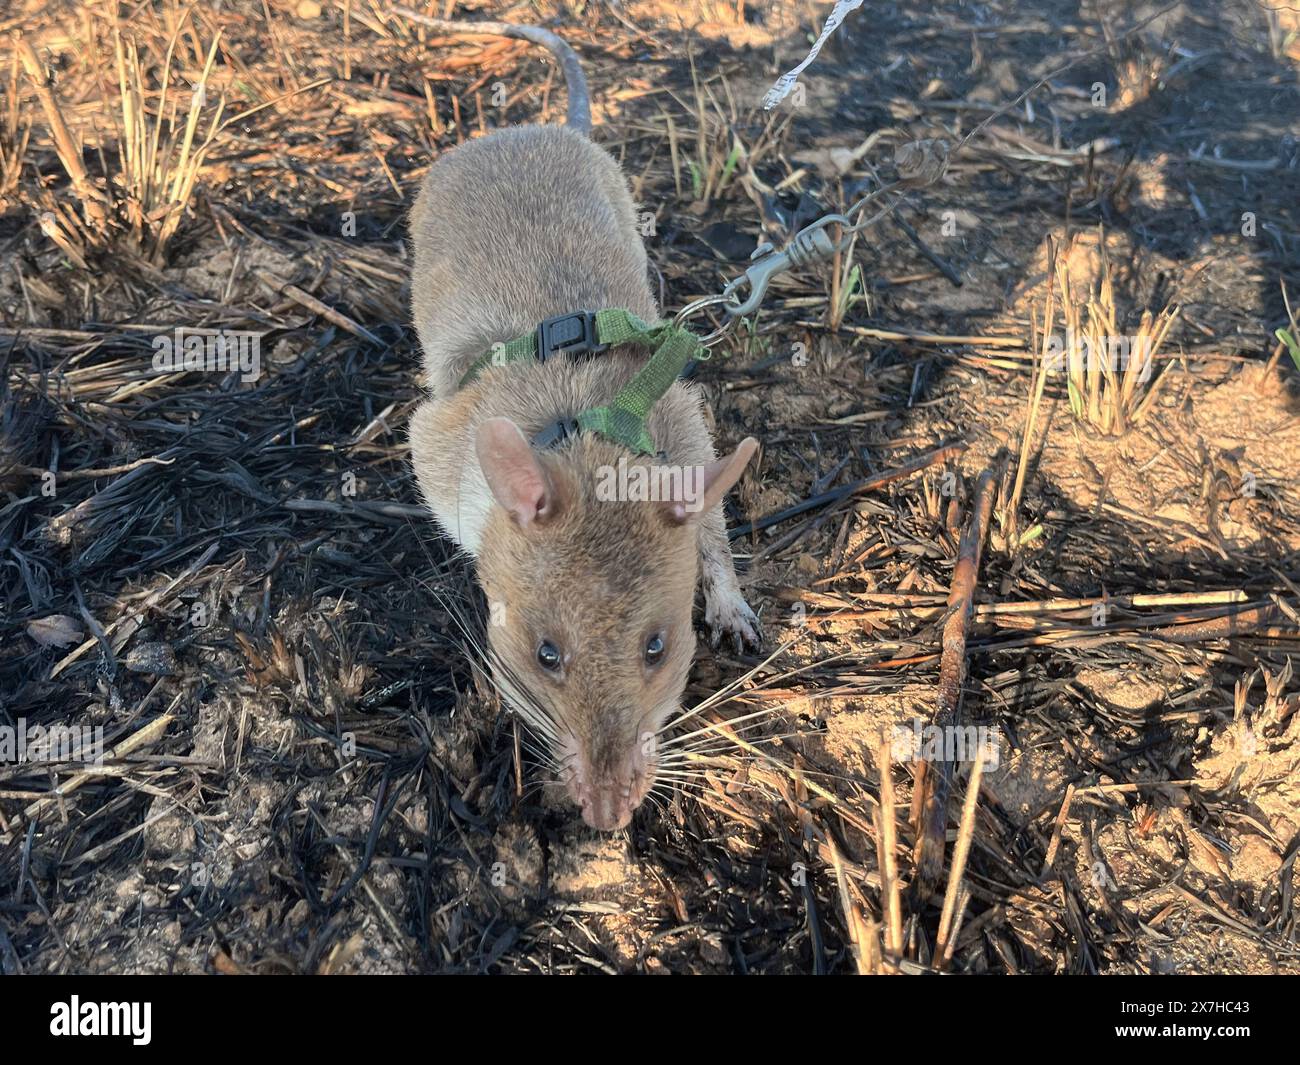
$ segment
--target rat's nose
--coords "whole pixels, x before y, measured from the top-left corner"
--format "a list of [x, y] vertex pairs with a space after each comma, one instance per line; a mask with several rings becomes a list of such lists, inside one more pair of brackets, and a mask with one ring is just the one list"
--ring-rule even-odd
[[630, 793], [626, 793], [617, 785], [607, 785], [593, 788], [586, 797], [587, 801], [582, 804], [582, 814], [584, 821], [594, 828], [601, 831], [612, 831], [623, 828], [630, 823], [633, 810]]
[[[580, 809], [585, 823], [600, 831], [613, 831], [627, 826], [653, 781], [647, 773], [647, 746], [643, 743], [631, 744], [624, 741], [610, 742], [602, 749], [578, 748], [568, 783], [570, 794]], [[648, 732], [645, 737], [654, 738]]]

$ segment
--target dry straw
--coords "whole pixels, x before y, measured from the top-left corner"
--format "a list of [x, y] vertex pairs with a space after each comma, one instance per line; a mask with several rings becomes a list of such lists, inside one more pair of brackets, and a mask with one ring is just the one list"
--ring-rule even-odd
[[17, 53], [12, 52], [3, 97], [3, 112], [0, 116], [0, 210], [17, 188], [22, 161], [30, 135], [30, 124], [20, 124], [19, 101], [19, 59]]
[[[208, 87], [221, 33], [213, 37], [200, 75], [187, 96], [172, 86], [174, 57], [179, 38], [188, 21], [188, 11], [167, 40], [161, 64], [156, 63], [159, 42], [134, 29], [125, 32], [115, 17], [108, 29], [112, 43], [112, 70], [116, 80], [116, 102], [107, 90], [99, 96], [102, 113], [116, 133], [117, 153], [97, 152], [103, 175], [94, 175], [87, 169], [81, 142], [65, 119], [63, 103], [52, 90], [46, 67], [28, 40], [20, 35], [14, 37], [14, 53], [35, 91], [45, 117], [53, 147], [70, 180], [77, 207], [69, 209], [46, 190], [42, 198], [41, 229], [80, 266], [89, 250], [122, 252], [150, 266], [159, 267], [187, 207], [206, 156], [223, 124], [224, 98], [209, 106]], [[0, 146], [0, 194], [7, 174], [8, 153]], [[155, 88], [148, 73], [152, 68], [161, 71]], [[92, 51], [97, 66], [103, 70], [96, 41]]]
[[1050, 334], [1054, 321], [1053, 300], [1060, 305], [1065, 336], [1055, 338], [1052, 346], [1053, 370], [1065, 366], [1070, 406], [1075, 416], [1108, 435], [1121, 435], [1146, 417], [1169, 368], [1156, 372], [1155, 360], [1180, 312], [1172, 303], [1156, 314], [1144, 309], [1134, 332], [1126, 334], [1116, 299], [1115, 286], [1104, 232], [1098, 233], [1098, 269], [1079, 267], [1088, 257], [1073, 254], [1075, 243], [1055, 260], [1056, 296], [1049, 288], [1043, 322], [1044, 332]]

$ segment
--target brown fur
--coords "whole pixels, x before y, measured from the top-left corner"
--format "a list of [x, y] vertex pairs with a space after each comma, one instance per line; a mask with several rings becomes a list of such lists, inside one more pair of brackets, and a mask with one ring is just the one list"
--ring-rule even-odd
[[[638, 803], [651, 782], [644, 763], [628, 761], [678, 707], [696, 647], [691, 615], [698, 569], [698, 544], [694, 528], [671, 521], [662, 506], [641, 502], [601, 502], [594, 498], [595, 481], [577, 472], [616, 462], [625, 452], [616, 444], [587, 436], [576, 441], [565, 455], [541, 457], [552, 478], [560, 483], [558, 514], [538, 527], [523, 530], [498, 506], [484, 534], [477, 572], [494, 609], [489, 634], [494, 650], [527, 685], [530, 694], [559, 726], [565, 747], [556, 752], [562, 773], [600, 790], [631, 784]], [[552, 640], [565, 654], [562, 674], [553, 676], [536, 663], [535, 650], [542, 639]], [[642, 653], [648, 636], [662, 632], [666, 651], [657, 666], [646, 666]]]
[[[707, 620], [717, 633], [757, 641], [757, 621], [739, 593], [720, 505], [684, 522], [671, 520], [664, 506], [650, 502], [605, 502], [594, 497], [597, 471], [629, 453], [605, 439], [583, 435], [526, 461], [538, 464], [557, 495], [556, 512], [526, 528], [493, 498], [474, 448], [487, 419], [508, 418], [528, 438], [561, 417], [608, 402], [645, 361], [645, 351], [629, 346], [586, 359], [559, 358], [488, 368], [462, 390], [456, 389], [467, 368], [494, 343], [531, 331], [545, 318], [579, 309], [625, 308], [647, 320], [658, 318], [633, 204], [619, 169], [606, 152], [564, 127], [528, 127], [503, 131], [459, 147], [432, 165], [412, 214], [414, 253], [412, 304], [432, 397], [415, 412], [410, 426], [413, 463], [423, 493], [445, 531], [478, 560], [479, 579], [501, 611], [488, 633], [494, 655], [555, 726], [554, 752], [588, 821], [605, 828], [622, 825], [653, 780], [655, 761], [638, 740], [655, 732], [678, 706], [695, 646], [690, 618], [697, 576], [703, 566]], [[697, 390], [678, 381], [654, 408], [647, 426], [668, 465], [707, 465], [715, 457]], [[535, 654], [542, 639], [553, 640], [567, 655], [562, 678], [540, 669]], [[642, 654], [648, 634], [663, 631], [667, 650], [658, 667], [647, 668]], [[717, 493], [740, 474], [735, 462]]]
[[659, 313], [648, 283], [648, 262], [636, 228], [635, 208], [620, 171], [607, 153], [576, 132], [562, 127], [519, 127], [465, 143], [432, 164], [412, 213], [411, 227], [414, 249], [412, 303], [430, 387], [436, 396], [450, 396], [471, 363], [495, 342], [529, 332], [544, 318], [573, 310], [624, 307], [649, 322]]

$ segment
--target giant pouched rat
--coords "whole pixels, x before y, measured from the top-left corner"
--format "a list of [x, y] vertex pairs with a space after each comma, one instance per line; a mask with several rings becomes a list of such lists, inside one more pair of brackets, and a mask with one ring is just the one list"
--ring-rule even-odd
[[[546, 447], [533, 439], [548, 426], [609, 401], [646, 362], [646, 348], [622, 343], [596, 354], [482, 364], [483, 353], [570, 312], [621, 308], [650, 323], [659, 317], [630, 191], [617, 163], [583, 134], [590, 126], [585, 81], [572, 50], [555, 36], [526, 26], [435, 21], [398, 8], [404, 16], [442, 30], [514, 35], [546, 45], [562, 59], [570, 96], [568, 127], [530, 126], [505, 129], [458, 146], [433, 162], [411, 214], [413, 313], [431, 396], [414, 412], [410, 429], [411, 456], [421, 491], [443, 531], [475, 558], [478, 579], [490, 603], [489, 659], [506, 703], [541, 735], [585, 820], [598, 830], [622, 828], [654, 783], [658, 759], [654, 739], [680, 704], [695, 646], [691, 616], [698, 574], [702, 578], [706, 621], [715, 636], [757, 645], [758, 621], [740, 593], [720, 504], [758, 447], [749, 437], [724, 459], [715, 457], [698, 390], [679, 379], [655, 403], [645, 423], [659, 456], [638, 455], [600, 433], [578, 432]], [[679, 478], [658, 499], [608, 498], [608, 473], [638, 466], [686, 469], [700, 476]]]

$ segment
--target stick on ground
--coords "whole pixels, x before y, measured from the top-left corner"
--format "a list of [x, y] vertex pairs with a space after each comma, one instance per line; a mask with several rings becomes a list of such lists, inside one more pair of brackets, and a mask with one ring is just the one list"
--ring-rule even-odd
[[[997, 479], [992, 468], [981, 475], [977, 484], [970, 521], [960, 544], [948, 601], [949, 615], [943, 627], [938, 703], [933, 724], [941, 728], [952, 725], [956, 719], [966, 672], [966, 642], [973, 613], [973, 602], [982, 548], [989, 522]], [[935, 765], [922, 761], [916, 784], [919, 801], [915, 801], [917, 842], [914, 857], [917, 870], [917, 888], [923, 898], [930, 895], [938, 883], [942, 871], [947, 799], [952, 769], [950, 761], [939, 761]]]

